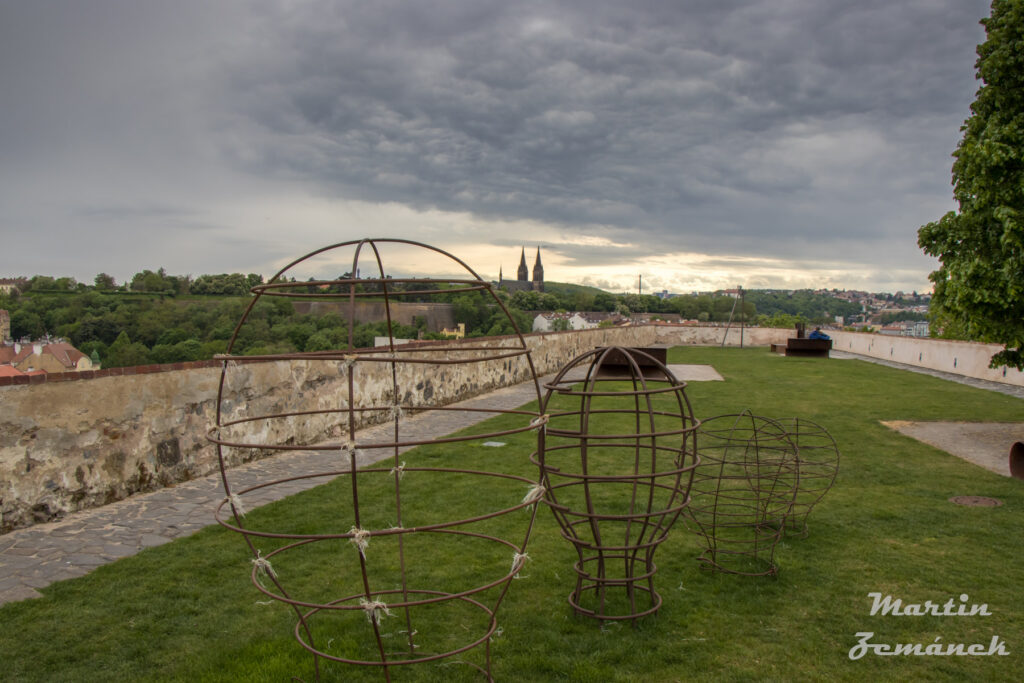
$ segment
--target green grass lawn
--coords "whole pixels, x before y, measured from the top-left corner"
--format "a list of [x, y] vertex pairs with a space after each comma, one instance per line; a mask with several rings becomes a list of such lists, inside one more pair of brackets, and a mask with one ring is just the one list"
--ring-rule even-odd
[[[670, 362], [712, 364], [726, 381], [690, 383], [687, 392], [698, 418], [748, 409], [764, 417], [804, 417], [829, 428], [843, 453], [836, 485], [810, 515], [808, 537], [785, 539], [776, 551], [778, 578], [711, 574], [697, 563], [702, 541], [681, 520], [658, 552], [655, 585], [665, 600], [661, 610], [633, 628], [575, 616], [567, 604], [575, 555], [547, 509], [540, 509], [521, 579], [514, 581], [497, 615], [501, 630], [491, 646], [494, 678], [505, 681], [848, 680], [1024, 680], [1024, 531], [1024, 482], [1002, 477], [887, 429], [879, 420], [1024, 421], [1024, 400], [853, 360], [784, 358], [760, 349], [675, 348]], [[197, 534], [97, 569], [90, 575], [43, 588], [43, 598], [0, 607], [0, 679], [13, 681], [204, 680], [313, 680], [312, 658], [294, 641], [295, 612], [259, 593], [249, 581], [250, 555], [240, 536], [213, 526]], [[449, 588], [484, 578], [492, 566], [512, 561], [507, 547], [441, 534], [410, 538], [406, 552], [420, 585]], [[438, 513], [463, 518], [507, 499], [514, 505], [527, 490], [521, 482], [407, 472], [405, 485], [420, 481], [421, 495], [402, 500], [406, 520]], [[273, 563], [289, 588], [317, 599], [350, 594], [356, 556], [347, 541], [306, 546]], [[268, 529], [348, 531], [351, 521], [340, 516], [350, 493], [347, 479], [336, 481], [249, 513], [246, 523]], [[431, 446], [401, 456], [409, 467], [475, 466], [531, 476], [532, 432], [508, 437], [506, 448]], [[864, 631], [874, 632], [874, 643], [989, 644], [994, 635], [1004, 640], [1007, 656], [866, 656], [853, 662], [847, 655]], [[483, 628], [477, 610], [451, 605], [425, 610], [416, 625], [425, 648], [448, 649], [473, 638]], [[990, 617], [870, 616], [872, 591], [913, 603], [955, 601], [965, 592], [971, 604], [987, 603]], [[325, 620], [317, 641], [341, 656], [358, 655], [369, 648], [365, 618]], [[481, 680], [463, 661], [481, 663], [480, 648], [453, 659], [395, 670], [394, 680]], [[380, 501], [362, 526], [385, 529], [394, 520], [381, 473], [378, 490], [371, 474], [360, 492], [361, 501]], [[366, 553], [381, 567], [382, 581], [397, 581], [394, 542], [375, 537]], [[325, 663], [322, 680], [382, 680], [381, 673]], [[518, 543], [530, 518], [523, 510], [493, 521], [499, 534]], [[1005, 502], [998, 508], [968, 508], [947, 502], [952, 495], [989, 495]], [[388, 637], [400, 638], [405, 621], [400, 615], [381, 620]]]

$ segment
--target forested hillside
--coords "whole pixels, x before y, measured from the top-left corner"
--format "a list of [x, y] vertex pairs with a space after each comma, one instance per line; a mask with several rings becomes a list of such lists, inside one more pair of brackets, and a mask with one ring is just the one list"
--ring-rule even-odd
[[[12, 338], [63, 337], [87, 354], [96, 353], [105, 367], [208, 359], [225, 350], [250, 299], [250, 288], [263, 282], [260, 274], [219, 274], [194, 277], [169, 275], [163, 269], [142, 271], [119, 287], [111, 276], [101, 273], [90, 286], [71, 279], [38, 276], [20, 281], [21, 294], [0, 295], [0, 308], [10, 311]], [[680, 315], [684, 320], [721, 321], [743, 318], [749, 324], [789, 327], [797, 321], [826, 322], [836, 316], [858, 313], [858, 305], [808, 290], [790, 292], [746, 291], [742, 311], [734, 297], [707, 294], [679, 296], [663, 299], [652, 295], [616, 294], [585, 286], [548, 281], [545, 292], [498, 292], [521, 330], [528, 333], [536, 311], [576, 311], [617, 312], [623, 315], [668, 313]], [[323, 350], [348, 346], [350, 336], [346, 321], [336, 313], [317, 315], [297, 312], [289, 299], [268, 297], [257, 304], [232, 351], [248, 355]], [[477, 292], [417, 295], [415, 284], [397, 285], [393, 288], [407, 291], [401, 300], [452, 304], [455, 322], [466, 324], [467, 336], [491, 336], [514, 333], [502, 311]], [[373, 346], [373, 337], [387, 334], [384, 321], [358, 322], [350, 335], [354, 347]], [[438, 338], [439, 333], [427, 329], [425, 321], [416, 320], [414, 325], [394, 324], [394, 335], [406, 338]], [[309, 292], [325, 292], [311, 284]]]

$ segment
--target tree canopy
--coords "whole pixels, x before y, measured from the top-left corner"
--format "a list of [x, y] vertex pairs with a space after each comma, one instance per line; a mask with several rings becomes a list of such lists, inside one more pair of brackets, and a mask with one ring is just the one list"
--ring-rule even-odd
[[977, 76], [983, 83], [971, 108], [972, 113], [963, 126], [963, 137], [955, 152], [952, 173], [954, 196], [960, 209], [919, 228], [919, 244], [927, 254], [940, 258], [940, 267], [929, 276], [935, 285], [932, 307], [934, 322], [955, 336], [1004, 344], [1004, 350], [992, 357], [991, 367], [1007, 365], [1024, 370], [1024, 183], [1024, 0], [993, 0], [990, 18], [982, 20], [988, 39], [978, 47]]

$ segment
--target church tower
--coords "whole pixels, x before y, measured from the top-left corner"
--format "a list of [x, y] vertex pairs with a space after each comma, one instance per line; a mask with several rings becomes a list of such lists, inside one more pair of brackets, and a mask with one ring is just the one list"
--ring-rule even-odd
[[517, 279], [524, 282], [529, 281], [529, 273], [527, 265], [525, 259], [525, 247], [524, 247], [521, 254], [521, 261], [519, 265], [517, 275]]
[[541, 292], [545, 291], [543, 283], [544, 277], [543, 267], [541, 261], [540, 251], [538, 245], [537, 250], [535, 263], [533, 267], [533, 290]]

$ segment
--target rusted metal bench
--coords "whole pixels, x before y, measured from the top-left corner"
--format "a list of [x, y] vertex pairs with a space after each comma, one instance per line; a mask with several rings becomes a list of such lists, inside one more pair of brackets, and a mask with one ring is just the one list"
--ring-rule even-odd
[[639, 368], [643, 377], [651, 377], [660, 378], [662, 374], [657, 365], [667, 365], [667, 345], [654, 345], [643, 347], [624, 347], [613, 349], [602, 361], [600, 372], [600, 378], [625, 377], [632, 377], [631, 358]]
[[771, 352], [782, 353], [787, 356], [818, 357], [828, 357], [832, 346], [832, 340], [801, 338], [789, 338], [786, 344], [771, 344]]

